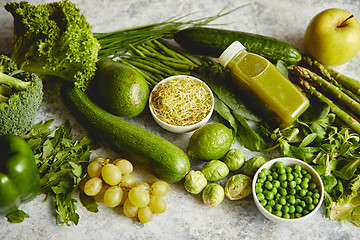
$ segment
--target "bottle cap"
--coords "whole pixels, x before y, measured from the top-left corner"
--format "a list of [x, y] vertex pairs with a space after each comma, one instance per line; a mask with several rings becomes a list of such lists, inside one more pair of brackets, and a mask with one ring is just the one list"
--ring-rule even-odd
[[224, 67], [226, 67], [230, 60], [236, 56], [239, 52], [245, 49], [245, 48], [239, 41], [235, 41], [230, 45], [228, 46], [220, 56], [218, 60], [219, 60], [219, 63]]

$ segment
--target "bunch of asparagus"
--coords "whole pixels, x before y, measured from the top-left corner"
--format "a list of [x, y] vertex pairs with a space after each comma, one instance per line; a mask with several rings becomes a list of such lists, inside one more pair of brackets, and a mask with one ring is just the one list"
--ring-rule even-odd
[[330, 110], [346, 125], [359, 134], [360, 134], [360, 82], [344, 75], [336, 71], [330, 67], [325, 66], [313, 58], [305, 56], [302, 61], [302, 66], [295, 66], [290, 69], [291, 76], [290, 79], [296, 84], [301, 87], [306, 94], [314, 96], [321, 101], [326, 103], [330, 106]]

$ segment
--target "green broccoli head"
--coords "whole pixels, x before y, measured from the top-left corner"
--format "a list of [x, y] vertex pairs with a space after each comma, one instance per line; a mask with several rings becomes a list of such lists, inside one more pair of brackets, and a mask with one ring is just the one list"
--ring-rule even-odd
[[[17, 69], [15, 62], [5, 55], [0, 55], [0, 136], [9, 133], [13, 133], [18, 135], [22, 135], [30, 130], [35, 120], [37, 112], [43, 97], [43, 85], [41, 79], [36, 74], [22, 71]], [[23, 86], [20, 89], [19, 86]]]
[[85, 91], [87, 89], [96, 69], [96, 62], [100, 45], [91, 32], [91, 27], [84, 16], [80, 14], [80, 10], [70, 1], [63, 1], [34, 6], [24, 1], [7, 3], [4, 8], [14, 16], [14, 46], [11, 57], [17, 64], [19, 68], [25, 71], [33, 72], [39, 75], [49, 75], [59, 77], [62, 79], [74, 82], [76, 86]]

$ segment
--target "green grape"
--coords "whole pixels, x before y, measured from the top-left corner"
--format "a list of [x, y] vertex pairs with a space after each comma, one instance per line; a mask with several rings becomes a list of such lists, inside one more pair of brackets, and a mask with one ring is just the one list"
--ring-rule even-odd
[[109, 163], [102, 167], [101, 174], [104, 181], [108, 184], [114, 186], [112, 185], [116, 185], [121, 181], [122, 175], [121, 171], [116, 165]]
[[139, 207], [138, 214], [138, 218], [141, 223], [148, 223], [152, 218], [153, 213], [151, 209], [147, 206], [146, 207], [140, 208]]
[[119, 205], [119, 206], [123, 206], [125, 201], [128, 199], [128, 189], [123, 189], [123, 195], [122, 200]]
[[139, 208], [135, 206], [131, 203], [129, 199], [126, 199], [123, 205], [123, 211], [125, 215], [126, 216], [132, 218], [136, 216], [138, 212], [138, 210]]
[[123, 192], [121, 188], [122, 187], [117, 186], [113, 186], [106, 190], [106, 191], [104, 195], [104, 202], [107, 206], [111, 207], [115, 207], [119, 205], [121, 201], [123, 196]]
[[116, 161], [115, 165], [120, 168], [121, 172], [124, 174], [130, 174], [133, 170], [133, 166], [130, 161], [129, 161], [125, 159], [116, 159], [118, 160], [114, 160]]
[[84, 193], [89, 196], [94, 196], [100, 192], [103, 184], [101, 179], [97, 177], [93, 178], [92, 178], [87, 181], [84, 186]]
[[169, 186], [167, 182], [163, 181], [158, 181], [154, 183], [153, 183], [151, 187], [152, 191], [151, 193], [154, 195], [159, 196], [163, 196], [167, 195], [167, 194], [169, 191]]
[[84, 186], [89, 179], [91, 179], [87, 174], [85, 177], [80, 180], [79, 185], [78, 184], [79, 189], [83, 191], [84, 190]]
[[103, 164], [98, 161], [92, 161], [87, 167], [87, 174], [88, 174], [90, 178], [99, 177], [100, 177], [101, 171]]
[[132, 204], [140, 208], [147, 206], [150, 200], [150, 192], [141, 187], [137, 186], [139, 187], [134, 187], [129, 190], [128, 197]]
[[140, 182], [136, 184], [135, 187], [140, 187], [144, 189], [145, 190], [150, 190], [150, 185], [148, 183], [144, 182]]
[[123, 174], [122, 177], [120, 184], [121, 187], [126, 188], [131, 188], [135, 186], [136, 184], [136, 180], [135, 176], [130, 173], [128, 174]]
[[150, 197], [150, 201], [148, 205], [152, 211], [153, 212], [159, 214], [164, 213], [166, 211], [167, 207], [167, 205], [164, 199], [159, 196], [153, 195]]
[[111, 187], [110, 186], [105, 184], [104, 183], [99, 193], [94, 196], [93, 197], [95, 201], [101, 203], [99, 202], [104, 202], [104, 195], [107, 189]]
[[104, 164], [106, 162], [106, 158], [99, 156], [95, 157], [92, 161], [93, 162], [98, 162]]

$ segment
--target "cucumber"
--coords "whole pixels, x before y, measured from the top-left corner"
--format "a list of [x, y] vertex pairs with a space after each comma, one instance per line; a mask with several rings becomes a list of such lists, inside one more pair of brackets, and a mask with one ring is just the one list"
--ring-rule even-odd
[[284, 42], [271, 37], [251, 33], [213, 28], [199, 27], [191, 27], [179, 31], [174, 34], [175, 41], [182, 47], [194, 54], [213, 57], [219, 57], [224, 50], [232, 43], [237, 40], [244, 45], [248, 52], [254, 53], [262, 56], [274, 62], [281, 60], [285, 62], [289, 65], [296, 64], [301, 60], [302, 56], [300, 52], [296, 47]]
[[180, 181], [187, 173], [190, 169], [190, 162], [185, 152], [173, 144], [163, 138], [112, 114], [106, 111], [94, 103], [85, 92], [76, 87], [64, 83], [61, 89], [61, 97], [66, 105], [76, 118], [92, 135], [95, 140], [99, 140], [104, 142], [125, 158], [157, 177], [171, 183]]

